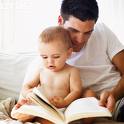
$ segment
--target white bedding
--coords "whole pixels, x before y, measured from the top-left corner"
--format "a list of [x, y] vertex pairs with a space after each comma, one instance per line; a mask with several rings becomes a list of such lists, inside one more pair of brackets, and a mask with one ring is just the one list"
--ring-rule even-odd
[[12, 119], [10, 115], [11, 115], [11, 111], [14, 106], [16, 101], [14, 100], [16, 99], [9, 97], [11, 98], [8, 98], [4, 100], [3, 99], [0, 103], [0, 124], [40, 124], [37, 122], [32, 123], [30, 122], [26, 122], [24, 123], [17, 120]]

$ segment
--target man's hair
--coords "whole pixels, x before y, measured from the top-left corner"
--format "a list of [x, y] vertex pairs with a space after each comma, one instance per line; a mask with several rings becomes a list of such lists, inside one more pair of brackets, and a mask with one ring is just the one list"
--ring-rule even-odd
[[61, 41], [67, 48], [72, 48], [72, 43], [70, 34], [68, 30], [63, 28], [64, 27], [58, 26], [52, 26], [54, 27], [49, 27], [43, 30], [39, 37], [40, 41], [40, 42], [47, 43], [54, 42], [55, 41], [59, 41], [57, 42]]
[[63, 0], [61, 6], [60, 12], [62, 17], [63, 17], [64, 21], [68, 20], [70, 16], [73, 16], [81, 20], [82, 21], [93, 20], [97, 21], [99, 12], [98, 6], [96, 0]]

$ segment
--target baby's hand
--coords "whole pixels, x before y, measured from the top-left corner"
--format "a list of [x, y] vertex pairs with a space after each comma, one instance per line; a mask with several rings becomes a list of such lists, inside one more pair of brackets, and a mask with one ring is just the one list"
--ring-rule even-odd
[[11, 117], [15, 119], [17, 119], [24, 122], [27, 121], [29, 121], [33, 119], [34, 117], [34, 116], [20, 113], [18, 111], [19, 108], [25, 104], [30, 104], [30, 101], [29, 100], [25, 98], [21, 98], [14, 107], [11, 112]]
[[27, 94], [26, 97], [27, 98], [23, 98], [19, 99], [19, 100], [15, 106], [15, 109], [17, 109], [21, 107], [22, 105], [27, 104], [31, 104], [32, 102], [30, 99], [31, 92]]
[[19, 100], [15, 106], [15, 109], [17, 109], [21, 107], [23, 105], [29, 102], [28, 101], [27, 99], [22, 99], [20, 100]]
[[66, 107], [66, 103], [64, 99], [63, 98], [58, 96], [54, 96], [54, 97], [50, 99], [50, 102], [55, 106], [58, 108], [62, 108]]

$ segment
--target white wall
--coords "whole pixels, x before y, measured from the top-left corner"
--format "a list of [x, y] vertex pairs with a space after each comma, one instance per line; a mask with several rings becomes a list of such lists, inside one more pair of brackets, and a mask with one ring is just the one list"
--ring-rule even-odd
[[[63, 0], [51, 0], [53, 1], [45, 0], [0, 0], [0, 50], [10, 51], [14, 51], [18, 52], [23, 51], [36, 51], [37, 45], [37, 39], [39, 34], [42, 30], [44, 28], [51, 25], [57, 25], [57, 19], [59, 14], [61, 2]], [[124, 38], [123, 31], [122, 31], [124, 27], [124, 13], [123, 15], [124, 9], [124, 0], [97, 0], [99, 4], [100, 10], [100, 20], [102, 20], [106, 24], [115, 32], [122, 43], [124, 43]]]
[[116, 34], [120, 41], [124, 44], [124, 32], [123, 34], [124, 30], [123, 32], [124, 26], [124, 0], [97, 0], [99, 5], [100, 13], [100, 20], [101, 20]]
[[51, 25], [57, 25], [57, 18], [59, 14], [59, 10], [60, 0], [51, 0], [53, 1], [45, 0], [0, 0], [0, 50], [11, 51], [35, 51], [37, 47], [36, 45], [37, 39], [39, 34], [42, 30], [44, 28]]

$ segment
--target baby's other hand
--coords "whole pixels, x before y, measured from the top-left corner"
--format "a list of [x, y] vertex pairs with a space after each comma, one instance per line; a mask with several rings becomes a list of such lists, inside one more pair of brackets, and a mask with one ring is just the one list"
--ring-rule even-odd
[[66, 105], [65, 101], [62, 97], [58, 96], [54, 96], [54, 97], [50, 99], [50, 102], [55, 106], [58, 108], [62, 108], [66, 107]]

